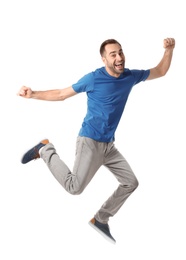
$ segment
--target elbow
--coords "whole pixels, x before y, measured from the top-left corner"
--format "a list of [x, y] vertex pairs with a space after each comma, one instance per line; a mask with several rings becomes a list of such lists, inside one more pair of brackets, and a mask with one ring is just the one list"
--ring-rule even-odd
[[58, 97], [59, 102], [60, 101], [64, 101], [66, 98], [66, 96], [65, 96], [63, 91], [60, 91]]
[[162, 70], [158, 70], [157, 73], [157, 78], [163, 77], [167, 74], [167, 70], [161, 69]]
[[59, 101], [63, 101], [67, 98], [65, 96], [60, 96]]
[[160, 77], [162, 77], [166, 75], [167, 74], [167, 70], [162, 71], [160, 73]]
[[158, 69], [159, 77], [162, 77], [166, 75], [169, 69], [169, 66], [162, 66]]

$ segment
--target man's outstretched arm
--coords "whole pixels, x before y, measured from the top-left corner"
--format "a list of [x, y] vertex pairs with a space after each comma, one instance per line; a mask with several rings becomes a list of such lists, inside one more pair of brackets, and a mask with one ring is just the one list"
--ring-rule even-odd
[[175, 45], [175, 39], [173, 38], [166, 38], [168, 39], [164, 39], [164, 45], [165, 51], [163, 57], [160, 62], [156, 67], [150, 69], [150, 73], [147, 79], [148, 80], [150, 80], [158, 78], [164, 76], [167, 72], [168, 71], [171, 64], [173, 53], [173, 52]]
[[33, 91], [31, 88], [24, 86], [23, 85], [17, 94], [18, 95], [25, 98], [31, 98], [40, 100], [53, 101], [62, 101], [77, 94], [77, 92], [75, 92], [71, 86], [63, 89], [58, 89], [42, 91]]

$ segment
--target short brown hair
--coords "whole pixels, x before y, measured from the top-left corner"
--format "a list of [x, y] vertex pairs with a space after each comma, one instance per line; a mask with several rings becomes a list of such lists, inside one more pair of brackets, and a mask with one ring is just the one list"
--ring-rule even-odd
[[105, 46], [108, 44], [119, 44], [121, 47], [121, 45], [117, 40], [113, 39], [110, 39], [106, 40], [101, 44], [100, 49], [100, 53], [102, 57], [103, 55], [103, 54], [105, 50]]

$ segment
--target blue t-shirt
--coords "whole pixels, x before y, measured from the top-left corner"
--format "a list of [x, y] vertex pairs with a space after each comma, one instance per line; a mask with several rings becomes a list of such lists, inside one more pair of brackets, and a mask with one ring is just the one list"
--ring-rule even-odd
[[74, 91], [78, 93], [82, 92], [86, 92], [87, 96], [87, 113], [83, 121], [82, 126], [80, 130], [79, 135], [91, 138], [97, 141], [104, 142], [110, 142], [115, 140], [115, 132], [120, 120], [126, 103], [130, 92], [133, 86], [141, 82], [146, 80], [149, 75], [150, 70], [130, 70], [125, 68], [124, 72], [117, 78], [109, 75], [106, 70], [104, 66], [90, 73], [81, 78], [77, 83], [72, 85]]

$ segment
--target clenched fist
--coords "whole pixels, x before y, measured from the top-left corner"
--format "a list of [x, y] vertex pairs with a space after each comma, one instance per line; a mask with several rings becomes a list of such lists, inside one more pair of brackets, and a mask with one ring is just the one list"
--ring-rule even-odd
[[18, 95], [25, 98], [31, 98], [32, 94], [32, 92], [31, 88], [24, 86], [22, 87], [21, 88], [17, 94]]
[[164, 39], [164, 40], [163, 44], [164, 42], [164, 46], [162, 46], [166, 49], [173, 49], [175, 46], [175, 39], [173, 38], [168, 38]]

